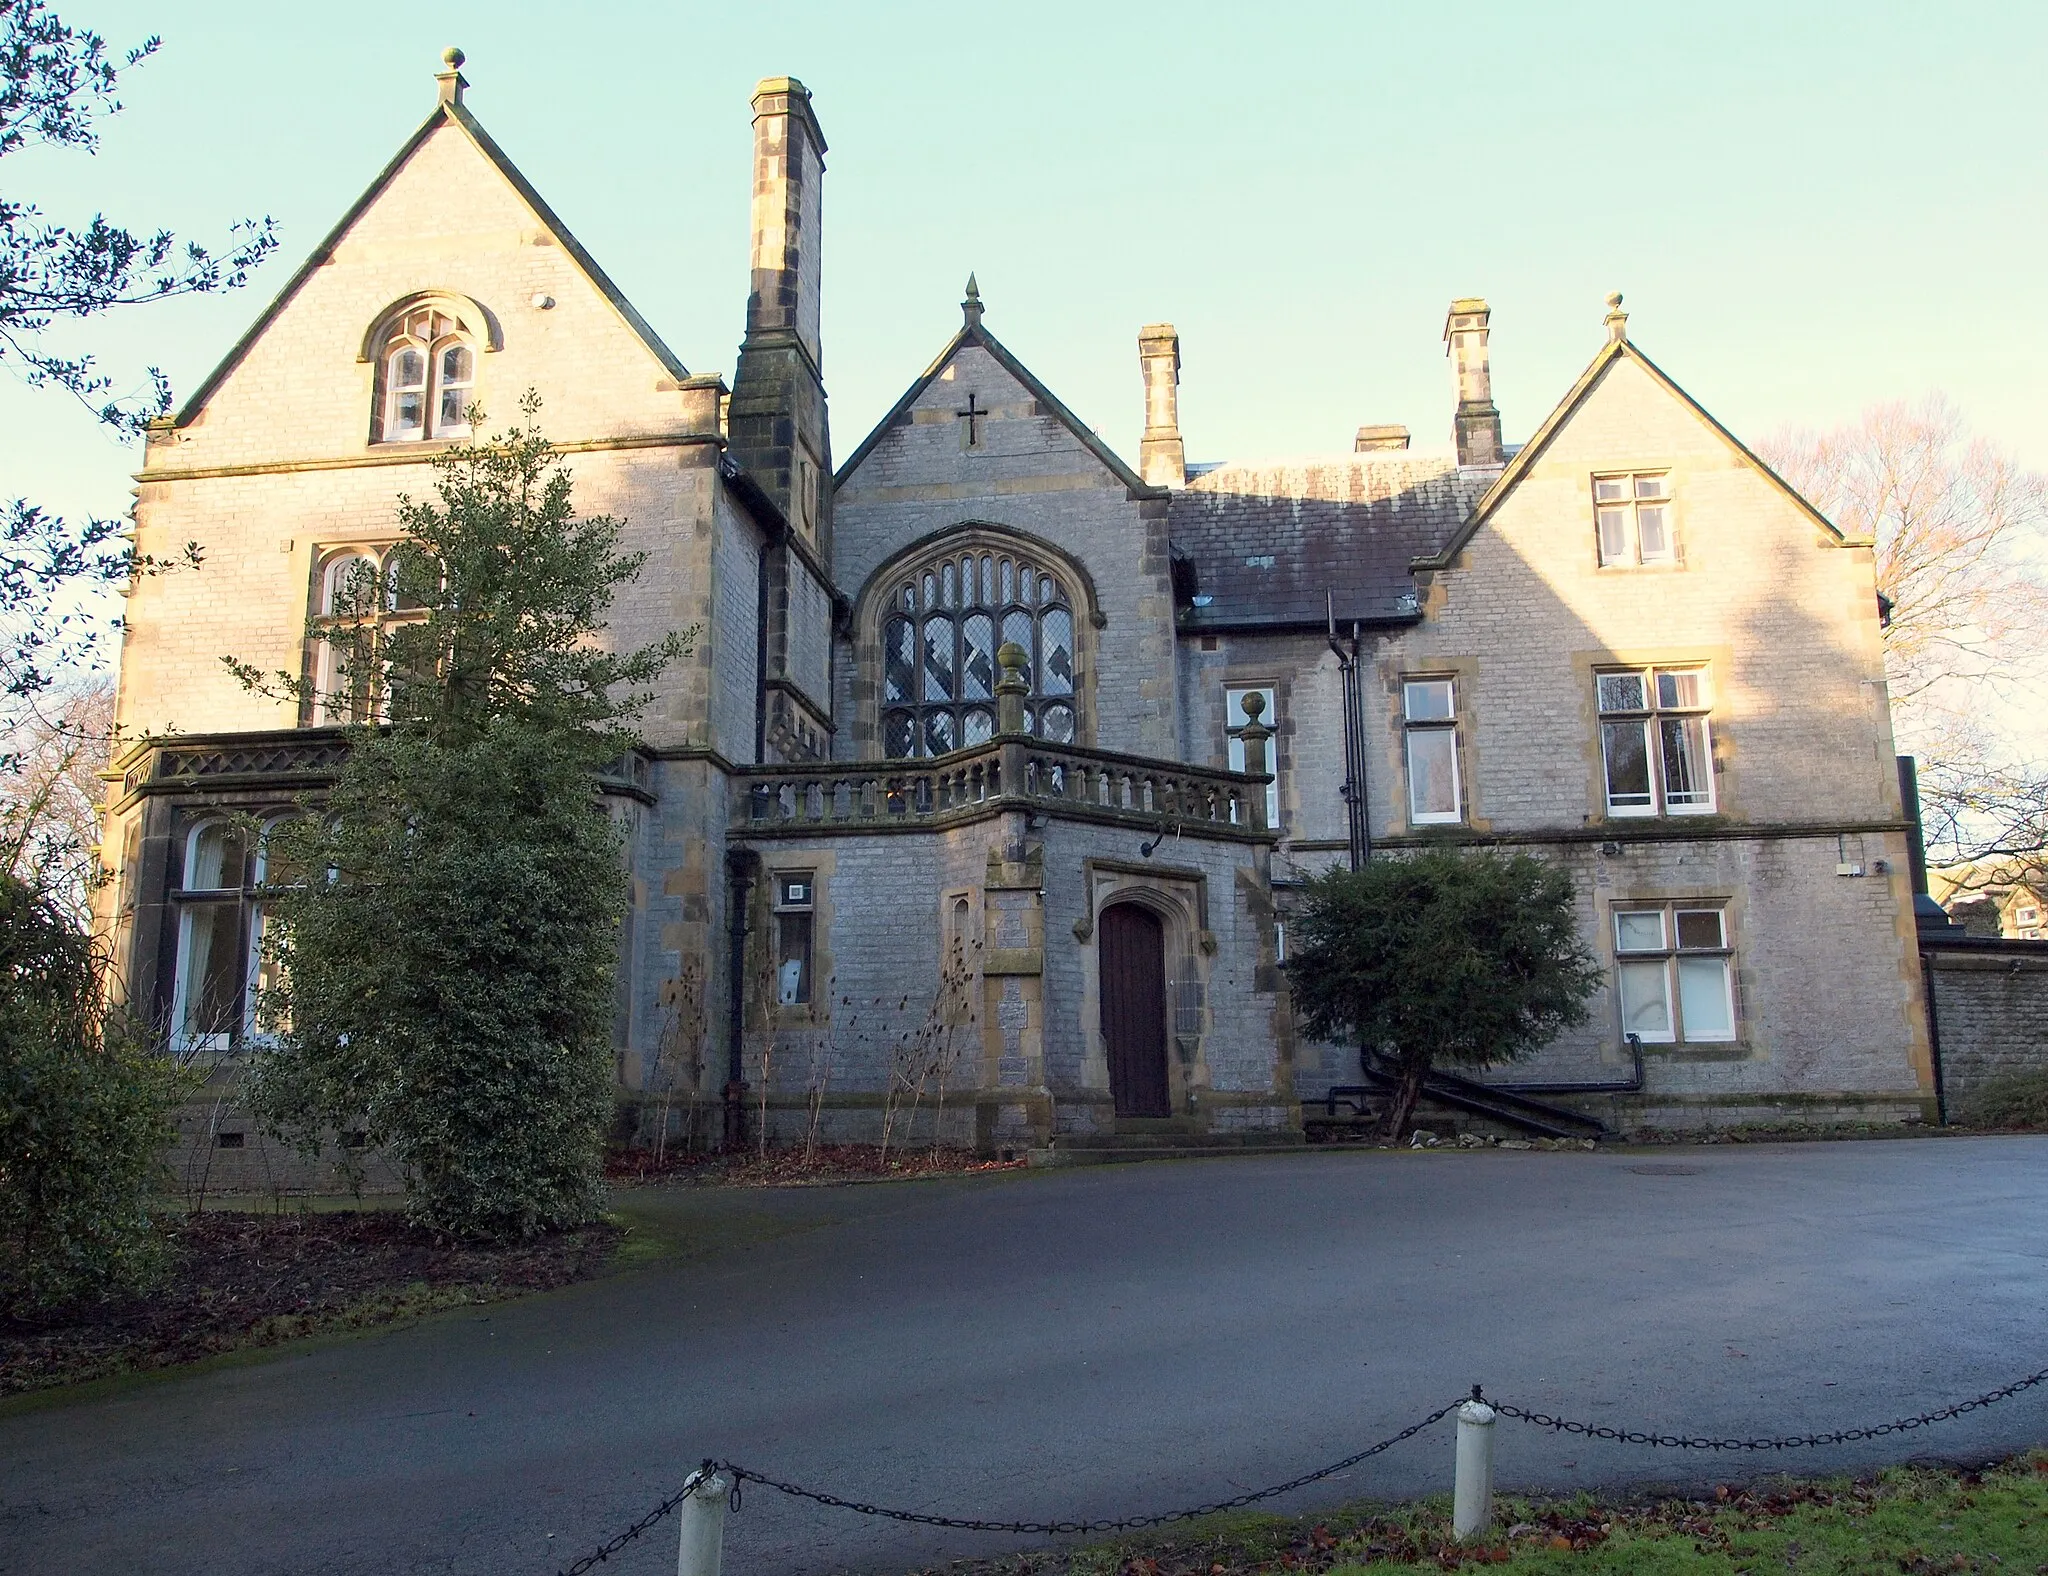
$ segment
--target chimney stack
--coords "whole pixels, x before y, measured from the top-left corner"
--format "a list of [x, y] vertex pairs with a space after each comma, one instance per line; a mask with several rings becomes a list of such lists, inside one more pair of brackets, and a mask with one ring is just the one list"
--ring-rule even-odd
[[1354, 444], [1354, 452], [1404, 451], [1410, 447], [1411, 434], [1408, 428], [1401, 424], [1363, 425], [1357, 429]]
[[1490, 309], [1485, 299], [1461, 298], [1451, 302], [1444, 330], [1446, 353], [1452, 358], [1457, 396], [1454, 435], [1458, 463], [1462, 466], [1493, 466], [1504, 462], [1500, 415], [1492, 400], [1488, 342]]
[[753, 94], [754, 146], [750, 290], [747, 321], [730, 399], [728, 421], [731, 453], [784, 512], [792, 527], [821, 552], [829, 552], [831, 460], [820, 339], [821, 188], [826, 146], [805, 85], [791, 77], [760, 81]]
[[1177, 488], [1186, 485], [1184, 445], [1178, 425], [1177, 394], [1180, 366], [1179, 339], [1173, 324], [1155, 324], [1142, 327], [1137, 340], [1144, 383], [1146, 420], [1140, 450], [1140, 474], [1149, 485]]

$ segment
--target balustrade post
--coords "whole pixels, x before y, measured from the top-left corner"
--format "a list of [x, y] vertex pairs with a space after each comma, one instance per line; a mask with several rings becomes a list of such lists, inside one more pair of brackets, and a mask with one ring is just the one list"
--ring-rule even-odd
[[[1265, 708], [1264, 697], [1255, 690], [1243, 695], [1241, 704], [1247, 720], [1239, 735], [1244, 749], [1246, 774], [1262, 778], [1269, 776], [1268, 747], [1273, 732], [1260, 721]], [[1251, 824], [1254, 829], [1267, 830], [1266, 810], [1267, 796], [1263, 788], [1253, 796]]]

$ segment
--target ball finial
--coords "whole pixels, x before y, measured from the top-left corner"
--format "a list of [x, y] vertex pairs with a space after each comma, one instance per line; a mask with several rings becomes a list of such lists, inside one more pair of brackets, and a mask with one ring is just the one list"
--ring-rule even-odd
[[442, 59], [447, 66], [452, 69], [458, 69], [465, 63], [466, 55], [462, 49], [451, 45], [442, 52]]
[[1617, 291], [1608, 294], [1606, 298], [1606, 306], [1611, 311], [1619, 310], [1622, 304], [1623, 296], [1621, 292]]

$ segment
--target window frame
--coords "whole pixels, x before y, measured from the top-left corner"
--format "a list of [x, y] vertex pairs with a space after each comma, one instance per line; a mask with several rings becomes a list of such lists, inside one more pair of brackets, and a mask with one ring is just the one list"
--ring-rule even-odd
[[[447, 301], [415, 299], [387, 314], [370, 337], [367, 357], [374, 366], [370, 442], [374, 446], [458, 441], [475, 435], [467, 413], [479, 396], [482, 351], [490, 345]], [[393, 372], [398, 359], [409, 352], [423, 357], [419, 383], [399, 385]], [[417, 429], [397, 422], [398, 401], [408, 394], [420, 400]], [[446, 354], [459, 349], [466, 355], [466, 378], [452, 379], [445, 366]], [[442, 410], [446, 394], [460, 390], [464, 398], [453, 420], [446, 419]]]
[[[817, 884], [816, 868], [797, 869], [777, 869], [770, 871], [773, 957], [774, 1008], [786, 1012], [808, 1012], [815, 999]], [[799, 961], [799, 972], [793, 993], [785, 992], [784, 975], [791, 961]], [[802, 939], [801, 960], [791, 959], [789, 945], [790, 936], [800, 932]], [[801, 886], [800, 896], [791, 890]]]
[[[178, 884], [165, 894], [174, 912], [174, 944], [170, 999], [170, 1044], [175, 1055], [234, 1054], [256, 1040], [256, 994], [262, 982], [261, 942], [268, 915], [269, 838], [277, 827], [293, 818], [293, 811], [263, 813], [253, 845], [233, 815], [202, 814], [186, 828], [179, 843]], [[192, 1033], [187, 1022], [193, 1006], [193, 943], [200, 914], [232, 909], [233, 933], [225, 955], [229, 971], [226, 987], [236, 1001], [229, 1026]], [[236, 841], [238, 866], [231, 881], [216, 887], [190, 887], [201, 836], [216, 828], [227, 828]]]
[[[307, 726], [346, 726], [386, 720], [390, 685], [382, 652], [391, 630], [426, 621], [426, 609], [400, 605], [393, 580], [398, 557], [411, 539], [320, 545], [315, 552], [305, 670], [311, 690], [304, 713]], [[368, 562], [375, 568], [375, 591], [367, 607], [336, 609], [340, 588], [334, 573], [350, 562]], [[359, 692], [352, 685], [344, 696], [342, 685], [343, 646], [326, 632], [349, 629], [360, 631], [362, 643], [357, 659], [368, 662], [369, 681]]]
[[[1742, 1030], [1730, 900], [1722, 898], [1618, 899], [1609, 908], [1608, 937], [1614, 969], [1616, 1008], [1624, 1043], [1632, 1033], [1645, 1045], [1724, 1045], [1741, 1042]], [[1686, 963], [1718, 964], [1725, 1031], [1688, 1029], [1684, 1004]], [[1668, 1028], [1663, 1032], [1648, 1032], [1630, 1025], [1626, 970], [1647, 971], [1657, 969]], [[1654, 914], [1659, 917], [1659, 944], [1652, 947], [1623, 945], [1623, 921], [1628, 917]], [[1718, 944], [1710, 946], [1686, 940], [1683, 920], [1709, 914], [1717, 920]]]
[[1266, 786], [1267, 830], [1280, 830], [1282, 800], [1279, 762], [1278, 685], [1274, 681], [1244, 684], [1226, 683], [1224, 689], [1225, 762], [1228, 770], [1242, 772], [1246, 770], [1246, 754], [1242, 732], [1249, 722], [1242, 705], [1245, 696], [1259, 694], [1266, 705], [1260, 721], [1269, 731], [1267, 743], [1267, 770], [1271, 779]]
[[[996, 652], [1014, 639], [1030, 654], [1024, 712], [1026, 732], [1050, 745], [1082, 744], [1087, 734], [1083, 640], [1087, 588], [1079, 575], [1052, 554], [1023, 544], [972, 538], [954, 540], [886, 570], [878, 582], [886, 589], [874, 616], [875, 749], [882, 759], [923, 761], [984, 745], [996, 736], [998, 713]], [[1061, 647], [1060, 619], [1064, 619], [1065, 675], [1053, 666]], [[939, 654], [930, 639], [943, 626], [946, 650]], [[979, 621], [985, 625], [979, 636], [969, 628]], [[933, 664], [943, 654], [943, 671]]]
[[[1605, 816], [1619, 820], [1718, 814], [1719, 808], [1713, 720], [1715, 691], [1711, 663], [1704, 661], [1674, 661], [1598, 667], [1593, 671], [1596, 734], [1600, 753], [1600, 784]], [[1667, 739], [1670, 724], [1697, 724], [1697, 766], [1703, 802], [1673, 802], [1672, 777], [1674, 759]], [[1648, 781], [1646, 803], [1616, 803], [1614, 733], [1633, 728], [1641, 742], [1642, 758]], [[1664, 676], [1698, 676], [1702, 699], [1693, 703], [1663, 700]], [[1641, 706], [1606, 705], [1604, 682], [1632, 677], [1641, 684]]]
[[[1466, 819], [1466, 800], [1462, 771], [1457, 675], [1440, 673], [1402, 674], [1401, 679], [1402, 750], [1408, 822], [1412, 826], [1463, 825]], [[1423, 811], [1418, 807], [1416, 791], [1419, 782], [1415, 769], [1414, 742], [1418, 735], [1449, 736], [1452, 811]], [[1411, 690], [1438, 684], [1449, 687], [1449, 709], [1444, 717], [1418, 717], [1413, 713]]]
[[[1596, 563], [1601, 568], [1683, 567], [1684, 560], [1676, 529], [1675, 493], [1670, 466], [1634, 470], [1595, 471], [1589, 477], [1594, 515]], [[1663, 549], [1653, 555], [1644, 550], [1641, 518], [1646, 507], [1660, 510], [1665, 542]], [[1617, 552], [1610, 554], [1606, 526], [1611, 514], [1626, 535]], [[1619, 495], [1602, 496], [1602, 486], [1619, 486]], [[1655, 492], [1644, 492], [1645, 483], [1655, 486]]]

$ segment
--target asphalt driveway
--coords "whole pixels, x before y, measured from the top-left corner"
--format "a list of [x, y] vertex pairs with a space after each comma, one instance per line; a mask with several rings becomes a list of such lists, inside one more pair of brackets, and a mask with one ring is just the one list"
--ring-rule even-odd
[[[1619, 1426], [1719, 1435], [1838, 1428], [1922, 1411], [2048, 1365], [2048, 1138], [1914, 1140], [1614, 1153], [1328, 1153], [1116, 1167], [916, 1184], [748, 1193], [642, 1192], [632, 1207], [695, 1246], [694, 1256], [578, 1288], [261, 1362], [133, 1385], [109, 1397], [0, 1412], [0, 1571], [42, 1573], [549, 1573], [631, 1520], [708, 1453], [878, 1504], [996, 1519], [1117, 1516], [1215, 1499], [1301, 1473], [1383, 1436], [1478, 1382], [1518, 1404]], [[2048, 1395], [2038, 1390], [1922, 1434], [1762, 1461], [1695, 1460], [1502, 1425], [1500, 1476], [1510, 1487], [1559, 1486], [1860, 1466], [1926, 1452], [1965, 1458], [2048, 1441]], [[897, 1567], [1013, 1546], [1015, 1539], [911, 1528], [808, 1506], [753, 1487], [730, 1530], [726, 1568], [744, 1576]], [[1280, 1504], [1288, 1509], [1447, 1489], [1452, 1455], [1450, 1424]], [[602, 1568], [647, 1573], [675, 1568], [667, 1526]]]

